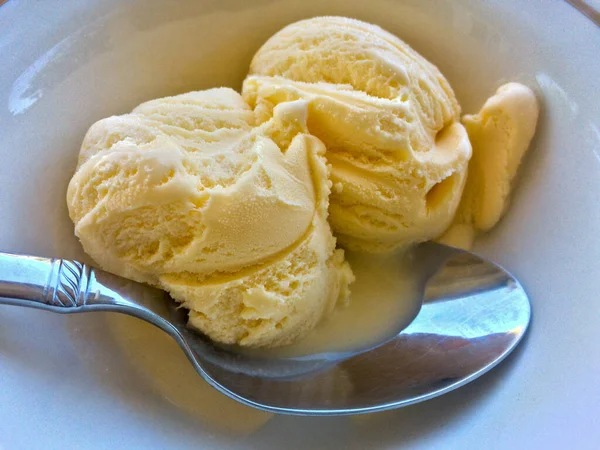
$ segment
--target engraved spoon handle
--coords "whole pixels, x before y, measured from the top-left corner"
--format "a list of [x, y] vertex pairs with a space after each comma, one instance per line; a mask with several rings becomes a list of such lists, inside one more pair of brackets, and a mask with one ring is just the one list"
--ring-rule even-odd
[[88, 266], [80, 262], [58, 259], [53, 259], [24, 255], [0, 253], [0, 303], [48, 309], [58, 312], [67, 312], [71, 308], [82, 308], [89, 299], [88, 289], [93, 270]]
[[170, 321], [172, 301], [164, 291], [145, 284], [120, 277], [77, 261], [60, 259], [52, 259], [27, 255], [4, 253], [0, 252], [0, 304], [30, 307], [60, 313], [71, 313], [95, 311], [109, 311], [122, 313], [139, 318], [158, 327], [173, 337], [189, 354], [189, 350], [177, 326]]
[[96, 269], [78, 261], [44, 258], [35, 256], [5, 253], [0, 252], [0, 304], [5, 304], [38, 308], [60, 313], [84, 312], [94, 310], [118, 311], [156, 322], [158, 317], [164, 317], [165, 293], [160, 290], [116, 276], [102, 270]]

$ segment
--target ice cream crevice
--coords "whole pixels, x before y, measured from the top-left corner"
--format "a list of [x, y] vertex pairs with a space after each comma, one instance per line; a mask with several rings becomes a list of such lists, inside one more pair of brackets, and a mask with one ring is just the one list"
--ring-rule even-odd
[[431, 188], [429, 190], [426, 195], [426, 201], [427, 209], [429, 210], [437, 208], [439, 205], [444, 204], [448, 201], [453, 192], [455, 185], [459, 178], [459, 175], [455, 174], [452, 174], [441, 181], [437, 183]]
[[[199, 276], [198, 273], [187, 271], [181, 271], [173, 273], [165, 273], [159, 276], [163, 281], [168, 282], [176, 280], [189, 286], [201, 286], [216, 285], [248, 277], [267, 268], [277, 261], [284, 260], [296, 251], [315, 231], [314, 227], [311, 225], [306, 231], [298, 240], [288, 247], [278, 252], [239, 269], [230, 271], [213, 271], [209, 272], [204, 276]], [[236, 257], [233, 251], [229, 256]]]

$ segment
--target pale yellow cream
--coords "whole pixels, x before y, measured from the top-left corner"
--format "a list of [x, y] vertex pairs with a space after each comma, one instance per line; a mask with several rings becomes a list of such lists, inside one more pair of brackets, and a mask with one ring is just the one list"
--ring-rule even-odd
[[284, 345], [305, 335], [339, 303], [345, 303], [349, 294], [348, 285], [354, 278], [341, 250], [335, 250], [335, 242], [326, 219], [330, 187], [329, 170], [325, 162], [323, 143], [306, 132], [307, 103], [300, 101], [278, 105], [270, 120], [258, 125], [253, 112], [238, 93], [230, 89], [220, 88], [154, 100], [138, 106], [132, 113], [102, 120], [92, 126], [83, 142], [79, 165], [69, 185], [67, 200], [75, 231], [87, 253], [105, 269], [122, 276], [162, 287], [190, 310], [190, 323], [217, 341], [248, 346]]
[[539, 114], [539, 106], [534, 93], [530, 88], [518, 83], [509, 83], [500, 87], [495, 94], [487, 100], [477, 115], [464, 115], [463, 120], [473, 147], [473, 156], [469, 165], [469, 172], [466, 185], [458, 211], [452, 225], [439, 240], [443, 243], [469, 249], [478, 232], [488, 231], [498, 222], [506, 210], [510, 199], [510, 194], [517, 171], [534, 135]]
[[359, 21], [340, 17], [317, 17], [289, 25], [270, 38], [255, 55], [243, 87], [244, 98], [256, 109], [259, 119], [266, 121], [272, 117], [274, 106], [300, 98], [308, 102], [308, 130], [323, 141], [327, 149], [326, 157], [332, 168], [333, 188], [329, 208], [331, 226], [342, 245], [355, 250], [386, 251], [437, 237], [449, 226], [458, 206], [466, 177], [471, 148], [467, 134], [460, 120], [460, 107], [450, 86], [439, 70], [398, 38], [376, 26]]

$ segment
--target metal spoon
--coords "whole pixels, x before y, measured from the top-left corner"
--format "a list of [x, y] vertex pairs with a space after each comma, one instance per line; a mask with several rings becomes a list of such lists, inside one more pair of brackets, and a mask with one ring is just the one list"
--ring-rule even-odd
[[426, 243], [416, 247], [414, 259], [415, 271], [422, 282], [423, 302], [420, 312], [409, 326], [388, 341], [368, 350], [354, 353], [329, 353], [293, 358], [276, 359], [237, 353], [214, 345], [209, 339], [187, 328], [187, 315], [163, 291], [124, 279], [75, 261], [0, 253], [0, 304], [34, 307], [60, 313], [114, 311], [134, 316], [156, 325], [176, 340], [198, 372], [209, 384], [237, 401], [270, 412], [301, 415], [339, 415], [380, 411], [417, 403], [449, 392], [479, 377], [503, 360], [518, 345], [532, 317], [528, 297], [517, 280], [499, 266], [471, 253], [434, 243]]

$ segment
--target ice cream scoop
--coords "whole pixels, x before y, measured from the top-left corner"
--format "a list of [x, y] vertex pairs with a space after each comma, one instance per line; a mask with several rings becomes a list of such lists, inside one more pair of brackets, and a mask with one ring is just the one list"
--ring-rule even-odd
[[471, 148], [466, 131], [459, 119], [460, 108], [451, 87], [439, 70], [398, 38], [374, 25], [342, 17], [317, 17], [289, 25], [270, 38], [255, 55], [243, 87], [243, 95], [262, 121], [269, 121], [277, 105], [300, 98], [308, 102], [308, 126], [310, 133], [322, 140], [327, 148], [327, 161], [332, 167], [333, 190], [330, 199], [330, 223], [341, 244], [356, 250], [385, 251], [437, 237], [449, 226], [459, 203], [466, 177]]
[[353, 275], [340, 250], [335, 250], [335, 242], [326, 219], [330, 184], [323, 143], [306, 132], [307, 102], [290, 102], [276, 107], [270, 120], [258, 125], [253, 112], [238, 93], [230, 89], [220, 88], [153, 100], [136, 107], [132, 113], [100, 120], [90, 128], [82, 145], [79, 164], [68, 188], [67, 201], [77, 235], [87, 253], [106, 270], [131, 279], [162, 287], [191, 311], [190, 323], [217, 341], [250, 346], [282, 345], [304, 335], [339, 302], [346, 302]]
[[493, 96], [487, 100], [478, 114], [464, 116], [463, 120], [473, 147], [473, 157], [469, 164], [469, 171], [465, 190], [453, 224], [439, 240], [444, 243], [469, 249], [477, 233], [488, 231], [499, 221], [506, 210], [510, 199], [510, 194], [517, 171], [534, 135], [539, 113], [539, 106], [534, 92], [529, 88], [519, 83], [508, 83], [500, 87]]

